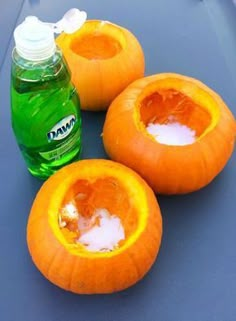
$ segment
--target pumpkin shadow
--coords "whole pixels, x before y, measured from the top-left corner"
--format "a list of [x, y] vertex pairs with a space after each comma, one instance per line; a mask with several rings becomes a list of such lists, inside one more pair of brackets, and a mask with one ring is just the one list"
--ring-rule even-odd
[[[69, 292], [59, 288], [49, 282], [42, 276], [41, 276], [39, 271], [35, 268], [36, 278], [38, 279], [34, 286], [37, 287], [33, 292], [37, 292], [38, 301], [44, 305], [51, 301], [51, 307], [52, 311], [55, 311], [55, 301], [56, 303], [57, 315], [64, 316], [66, 321], [74, 317], [75, 311], [79, 312], [79, 320], [87, 320], [88, 312], [91, 316], [91, 310], [92, 308], [92, 313], [96, 320], [120, 320], [120, 317], [124, 315], [128, 311], [134, 311], [137, 306], [143, 305], [145, 310], [144, 299], [154, 291], [153, 284], [153, 277], [156, 277], [151, 271], [139, 282], [127, 289], [110, 294], [81, 295]], [[154, 299], [158, 297], [157, 295]]]
[[[231, 172], [224, 170], [210, 184], [199, 190], [188, 194], [171, 196], [157, 195], [157, 199], [161, 209], [163, 221], [163, 236], [160, 250], [158, 260], [154, 265], [155, 278], [159, 280], [163, 287], [168, 286], [168, 279], [166, 275], [173, 275], [178, 269], [182, 276], [182, 270], [190, 258], [190, 256], [194, 257], [194, 252], [193, 248], [200, 251], [204, 248], [205, 244], [203, 240], [207, 237], [206, 229], [213, 227], [217, 216], [222, 216], [221, 209], [217, 215], [216, 209], [219, 208], [222, 203], [221, 196], [225, 194], [226, 186]], [[202, 237], [202, 231], [204, 232]]]

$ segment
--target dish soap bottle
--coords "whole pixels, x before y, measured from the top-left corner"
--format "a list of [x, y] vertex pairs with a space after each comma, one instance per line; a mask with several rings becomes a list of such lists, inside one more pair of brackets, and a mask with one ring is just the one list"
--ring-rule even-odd
[[37, 177], [46, 178], [63, 166], [79, 158], [81, 147], [81, 127], [80, 104], [78, 95], [75, 88], [71, 82], [71, 75], [62, 53], [55, 43], [54, 36], [54, 32], [59, 33], [63, 31], [67, 33], [72, 33], [82, 26], [86, 19], [86, 13], [77, 9], [70, 9], [60, 21], [55, 24], [45, 23], [41, 21], [36, 17], [32, 16], [27, 17], [24, 22], [15, 29], [14, 33], [15, 45], [12, 56], [11, 81], [11, 114], [13, 130], [19, 147], [31, 174]]

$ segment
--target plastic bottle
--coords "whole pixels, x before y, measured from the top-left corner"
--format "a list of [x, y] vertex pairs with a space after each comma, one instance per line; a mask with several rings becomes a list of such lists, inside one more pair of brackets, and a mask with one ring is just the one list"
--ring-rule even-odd
[[13, 51], [12, 57], [11, 80], [11, 114], [13, 130], [19, 147], [27, 165], [28, 169], [32, 175], [42, 178], [46, 178], [63, 166], [79, 158], [81, 147], [81, 122], [79, 96], [71, 82], [70, 72], [61, 52], [55, 45], [54, 32], [58, 32], [64, 31], [70, 33], [75, 31], [83, 24], [86, 19], [86, 14], [76, 9], [72, 9], [56, 24], [43, 23], [35, 17], [27, 17], [24, 22], [15, 29], [14, 36], [16, 45]]

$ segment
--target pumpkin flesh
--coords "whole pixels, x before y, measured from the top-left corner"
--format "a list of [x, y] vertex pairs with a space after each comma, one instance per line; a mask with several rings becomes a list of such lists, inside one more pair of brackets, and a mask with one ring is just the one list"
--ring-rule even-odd
[[72, 40], [70, 47], [73, 52], [78, 55], [85, 58], [90, 60], [95, 59], [100, 60], [112, 58], [121, 52], [122, 48], [121, 42], [110, 36], [101, 34], [93, 34], [89, 35], [89, 34], [80, 38]]
[[[69, 204], [74, 204], [82, 220], [86, 220], [85, 223], [89, 224], [94, 218], [94, 213], [99, 209], [103, 209], [120, 219], [121, 225], [124, 229], [125, 239], [128, 239], [134, 233], [138, 226], [138, 220], [137, 209], [130, 201], [124, 188], [120, 185], [118, 181], [111, 177], [108, 178], [98, 179], [90, 184], [89, 181], [79, 180], [72, 186], [68, 190], [60, 207], [59, 212], [59, 216], [63, 208], [64, 209]], [[80, 235], [79, 222], [79, 217], [75, 219], [72, 218], [68, 220], [61, 230], [65, 238], [65, 242], [72, 243], [78, 243], [78, 251], [85, 251], [87, 250], [76, 241]], [[121, 241], [119, 245], [122, 246], [125, 241]], [[99, 226], [99, 221], [95, 223]]]
[[161, 90], [163, 91], [158, 91], [144, 98], [140, 105], [140, 119], [144, 124], [146, 128], [149, 123], [158, 124], [166, 124], [176, 122], [185, 125], [195, 131], [197, 137], [201, 136], [209, 126], [211, 123], [211, 116], [209, 112], [204, 108], [195, 103], [188, 97], [180, 92], [173, 90]]
[[156, 123], [166, 123], [170, 121], [176, 121], [187, 126], [196, 132], [196, 135], [199, 139], [209, 131], [216, 126], [220, 115], [220, 110], [212, 98], [199, 88], [195, 88], [194, 92], [189, 89], [188, 85], [184, 86], [177, 81], [168, 79], [164, 79], [153, 83], [145, 88], [137, 99], [135, 106], [136, 110], [136, 115], [139, 114], [139, 122], [144, 123], [145, 128], [149, 122]]

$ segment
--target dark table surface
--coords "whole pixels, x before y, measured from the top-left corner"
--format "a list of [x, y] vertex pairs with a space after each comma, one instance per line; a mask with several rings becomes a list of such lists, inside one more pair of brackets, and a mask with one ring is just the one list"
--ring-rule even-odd
[[[33, 200], [42, 182], [30, 176], [27, 171], [15, 142], [10, 125], [10, 109], [9, 92], [11, 53], [13, 47], [12, 30], [28, 15], [36, 15], [44, 21], [57, 21], [70, 7], [78, 7], [88, 12], [88, 17], [109, 20], [126, 27], [134, 33], [142, 44], [146, 58], [146, 75], [162, 72], [176, 72], [196, 77], [217, 91], [236, 116], [236, 8], [231, 0], [128, 0], [113, 1], [107, 0], [72, 0], [62, 1], [34, 0], [29, 1], [9, 0], [0, 2], [1, 27], [0, 38], [1, 47], [0, 52], [0, 97], [1, 101], [0, 116], [0, 160], [0, 255], [0, 321], [7, 321], [161, 321], [236, 321], [236, 207], [236, 152], [223, 171], [210, 185], [198, 192], [187, 195], [170, 197], [157, 196], [163, 213], [164, 233], [161, 249], [157, 260], [150, 272], [142, 281], [128, 290], [111, 295], [83, 296], [68, 293], [49, 283], [35, 268], [27, 251], [25, 234], [28, 215]], [[105, 113], [83, 113], [83, 151], [82, 158], [106, 158], [100, 137]]]

